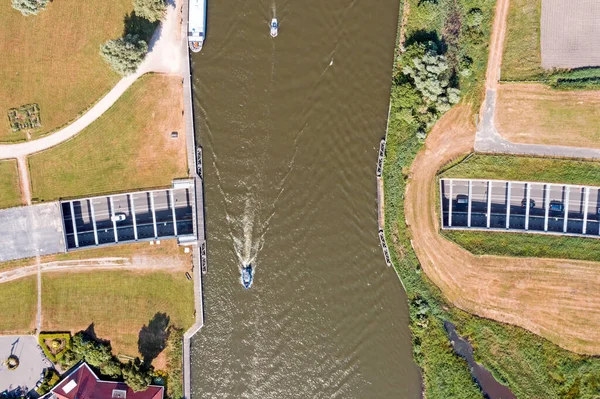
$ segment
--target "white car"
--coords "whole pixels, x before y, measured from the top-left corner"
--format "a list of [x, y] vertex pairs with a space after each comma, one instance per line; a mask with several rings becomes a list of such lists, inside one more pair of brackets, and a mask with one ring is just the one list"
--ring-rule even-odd
[[116, 214], [112, 216], [111, 217], [111, 221], [116, 222], [124, 221], [126, 219], [126, 215], [123, 213], [118, 213], [120, 214]]

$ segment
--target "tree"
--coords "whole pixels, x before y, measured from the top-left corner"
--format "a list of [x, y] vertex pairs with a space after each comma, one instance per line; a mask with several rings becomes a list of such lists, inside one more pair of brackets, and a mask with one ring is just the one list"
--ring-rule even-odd
[[12, 0], [12, 7], [21, 12], [25, 16], [37, 14], [48, 5], [49, 0]]
[[164, 0], [134, 0], [133, 2], [135, 14], [148, 20], [151, 22], [154, 22], [162, 19], [166, 12], [166, 5]]
[[123, 76], [129, 75], [135, 72], [143, 60], [148, 51], [148, 46], [146, 42], [142, 40], [136, 35], [129, 34], [122, 38], [107, 41], [101, 48], [101, 54], [106, 61], [111, 65], [112, 69]]
[[128, 364], [123, 367], [122, 372], [123, 378], [125, 382], [133, 391], [137, 392], [145, 390], [152, 382], [152, 378], [153, 372], [152, 366], [146, 367], [138, 357], [134, 361], [130, 361]]
[[417, 90], [429, 106], [434, 106], [437, 111], [443, 113], [460, 100], [458, 89], [449, 87], [451, 71], [445, 57], [436, 53], [433, 49], [428, 49], [422, 57], [412, 59], [412, 65], [408, 64], [403, 68], [402, 72], [411, 78]]

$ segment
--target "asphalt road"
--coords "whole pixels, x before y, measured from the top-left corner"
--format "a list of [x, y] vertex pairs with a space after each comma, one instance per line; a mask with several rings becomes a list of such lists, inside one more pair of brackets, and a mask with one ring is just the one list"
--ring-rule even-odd
[[[173, 193], [174, 205], [171, 199], [171, 190], [162, 190], [134, 193], [130, 196], [126, 194], [81, 199], [73, 201], [73, 207], [79, 247], [96, 244], [92, 214], [92, 209], [95, 219], [98, 244], [103, 244], [135, 240], [133, 211], [135, 211], [135, 216], [138, 239], [144, 239], [157, 237], [175, 236], [173, 221], [173, 208], [177, 225], [177, 235], [193, 233], [192, 208], [192, 200], [191, 193], [186, 189], [175, 189]], [[62, 204], [64, 219], [65, 231], [69, 248], [76, 247], [70, 201]], [[116, 222], [111, 221], [112, 214], [125, 214], [125, 220]], [[151, 203], [154, 199], [154, 215], [156, 219], [156, 235], [155, 233]]]
[[[530, 204], [528, 230], [545, 231], [545, 216], [548, 212], [548, 222], [547, 231], [562, 232], [566, 226], [566, 233], [577, 234], [583, 234], [584, 214], [587, 208], [586, 235], [598, 235], [600, 227], [598, 209], [600, 209], [600, 188], [590, 187], [586, 207], [585, 188], [580, 186], [567, 186], [555, 184], [530, 183]], [[509, 198], [507, 182], [497, 181], [491, 181], [490, 228], [506, 228], [507, 205], [510, 205], [510, 214], [509, 227], [513, 229], [525, 229], [527, 209], [524, 205], [527, 197], [526, 184], [522, 182], [512, 182]], [[471, 228], [487, 228], [488, 199], [489, 181], [473, 180], [471, 187]], [[468, 204], [457, 204], [457, 197], [469, 198], [468, 181], [454, 180], [452, 190], [453, 204], [452, 211], [452, 227], [468, 227]], [[442, 193], [444, 197], [444, 226], [448, 226], [448, 198], [450, 189], [448, 180], [443, 180]], [[565, 206], [563, 211], [546, 210], [546, 203], [550, 204], [556, 200]], [[564, 220], [565, 211], [568, 215], [568, 220], [565, 227]]]

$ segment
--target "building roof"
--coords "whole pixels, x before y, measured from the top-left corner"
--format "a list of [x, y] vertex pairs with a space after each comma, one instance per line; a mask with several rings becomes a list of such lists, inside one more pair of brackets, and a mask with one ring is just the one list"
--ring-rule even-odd
[[150, 385], [145, 391], [135, 392], [124, 383], [120, 382], [106, 381], [99, 380], [97, 376], [86, 363], [82, 363], [69, 372], [63, 380], [52, 389], [46, 398], [71, 399], [163, 399], [164, 387], [160, 386]]

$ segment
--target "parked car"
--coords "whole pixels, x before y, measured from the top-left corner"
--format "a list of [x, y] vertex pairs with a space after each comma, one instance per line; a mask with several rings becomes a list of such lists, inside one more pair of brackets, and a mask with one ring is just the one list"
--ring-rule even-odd
[[456, 198], [456, 208], [459, 209], [466, 209], [468, 205], [468, 201], [469, 199], [468, 195], [463, 194], [459, 194]]
[[119, 213], [117, 214], [116, 214], [111, 217], [111, 221], [116, 222], [124, 221], [126, 219], [126, 215], [123, 213]]
[[552, 200], [554, 201], [550, 201], [549, 205], [549, 209], [551, 213], [556, 214], [562, 213], [564, 210], [564, 206], [562, 202], [557, 200]]
[[[531, 199], [530, 200], [529, 207], [532, 208], [533, 208], [537, 205], [536, 204], [535, 200]], [[521, 202], [521, 207], [525, 208], [526, 206], [527, 201], [526, 198], [523, 198]]]

